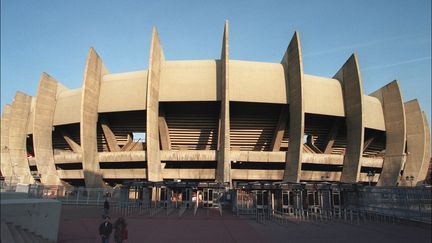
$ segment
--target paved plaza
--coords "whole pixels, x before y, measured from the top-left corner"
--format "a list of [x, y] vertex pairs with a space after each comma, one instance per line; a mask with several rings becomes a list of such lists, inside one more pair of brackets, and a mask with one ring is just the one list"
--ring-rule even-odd
[[[174, 211], [167, 216], [166, 211], [162, 211], [154, 216], [134, 216], [126, 217], [128, 224], [129, 238], [126, 242], [130, 243], [151, 242], [253, 242], [352, 242], [378, 242], [382, 243], [389, 242], [410, 242], [414, 243], [430, 242], [431, 234], [429, 226], [404, 223], [389, 224], [383, 223], [374, 223], [348, 224], [340, 222], [302, 222], [298, 224], [293, 222], [283, 226], [269, 221], [265, 222], [258, 222], [251, 218], [236, 216], [224, 210], [224, 215], [220, 216], [217, 210], [200, 208], [194, 217], [193, 210], [188, 210], [179, 218], [178, 211]], [[99, 225], [102, 221], [100, 208], [75, 208], [71, 206], [63, 209], [59, 235], [59, 243], [99, 242], [97, 230]], [[112, 221], [116, 221], [117, 215], [112, 215]]]

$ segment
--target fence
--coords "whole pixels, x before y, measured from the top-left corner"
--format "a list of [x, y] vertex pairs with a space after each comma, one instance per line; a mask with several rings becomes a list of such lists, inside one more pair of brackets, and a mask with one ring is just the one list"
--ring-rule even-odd
[[[432, 214], [431, 212], [432, 198], [431, 187], [417, 187], [413, 188], [399, 187], [361, 187], [348, 190], [337, 190], [338, 195], [331, 191], [327, 191], [329, 195], [333, 193], [333, 197], [327, 197], [328, 200], [318, 197], [319, 201], [314, 197], [310, 197], [314, 191], [310, 192], [305, 189], [300, 193], [300, 197], [295, 197], [295, 203], [290, 202], [289, 208], [285, 208], [283, 203], [288, 200], [277, 200], [280, 193], [277, 189], [272, 190], [268, 195], [269, 200], [264, 204], [259, 199], [259, 193], [253, 193], [253, 191], [238, 191], [235, 204], [233, 206], [233, 211], [238, 215], [253, 217], [260, 222], [267, 222], [270, 220], [286, 223], [339, 221], [343, 221], [351, 223], [372, 222], [393, 222], [396, 220], [406, 220], [431, 223]], [[319, 190], [317, 195], [324, 194]]]
[[366, 210], [384, 214], [390, 214], [400, 218], [408, 219], [426, 222], [431, 222], [432, 213], [432, 192], [431, 187], [420, 186], [422, 187], [367, 187], [357, 190], [359, 191], [346, 192], [345, 199], [346, 205], [351, 208], [357, 208], [360, 210]]

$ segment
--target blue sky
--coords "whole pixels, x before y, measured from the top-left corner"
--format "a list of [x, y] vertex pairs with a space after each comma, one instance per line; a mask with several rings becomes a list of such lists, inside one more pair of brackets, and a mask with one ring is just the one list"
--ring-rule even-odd
[[217, 59], [220, 55], [224, 20], [229, 19], [230, 31], [230, 59], [270, 62], [279, 62], [295, 30], [299, 31], [302, 47], [305, 73], [322, 76], [332, 77], [353, 51], [358, 55], [365, 94], [371, 93], [394, 79], [399, 80], [405, 101], [418, 98], [431, 122], [431, 0], [361, 0], [297, 1], [194, 1], [190, 0], [176, 1], [151, 1], [111, 0], [97, 1], [1, 0], [1, 106], [12, 101], [15, 92], [19, 90], [31, 95], [36, 94], [40, 73], [46, 72], [70, 88], [81, 87], [86, 56], [89, 48], [94, 46], [111, 73], [147, 69], [152, 26], [157, 26], [167, 60]]

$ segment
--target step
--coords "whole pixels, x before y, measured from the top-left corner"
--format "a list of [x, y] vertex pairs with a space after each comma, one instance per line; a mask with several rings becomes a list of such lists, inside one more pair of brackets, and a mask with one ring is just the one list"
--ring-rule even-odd
[[21, 235], [21, 234], [14, 224], [10, 223], [7, 223], [7, 225], [13, 237], [14, 243], [26, 243], [26, 242]]
[[7, 224], [2, 222], [1, 225], [1, 242], [14, 242], [12, 234], [9, 229], [9, 228]]
[[21, 234], [21, 235], [25, 242], [29, 243], [33, 243], [34, 242], [32, 235], [29, 231], [18, 226], [16, 226], [16, 227]]

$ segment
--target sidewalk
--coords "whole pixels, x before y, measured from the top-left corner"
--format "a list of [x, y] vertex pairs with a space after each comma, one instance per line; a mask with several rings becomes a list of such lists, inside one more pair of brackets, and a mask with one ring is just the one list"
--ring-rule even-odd
[[[197, 213], [198, 218], [192, 214], [184, 214], [184, 217], [166, 216], [162, 213], [152, 218], [145, 216], [127, 217], [129, 236], [127, 243], [154, 242], [221, 242], [225, 243], [234, 242], [246, 242], [250, 243], [259, 242], [338, 242], [345, 243], [365, 242], [369, 243], [376, 242], [384, 243], [389, 242], [393, 243], [398, 242], [430, 242], [432, 232], [426, 227], [421, 227], [399, 224], [366, 224], [356, 225], [336, 223], [304, 223], [281, 226], [274, 223], [261, 224], [249, 219], [237, 217], [227, 212], [222, 217], [212, 211], [207, 215], [204, 209]], [[59, 243], [99, 242], [97, 230], [102, 218], [81, 218], [63, 217], [72, 212], [77, 217], [78, 212], [72, 210], [62, 215], [59, 236]], [[82, 214], [90, 215], [85, 210], [81, 210]], [[112, 223], [118, 217], [112, 216]]]

